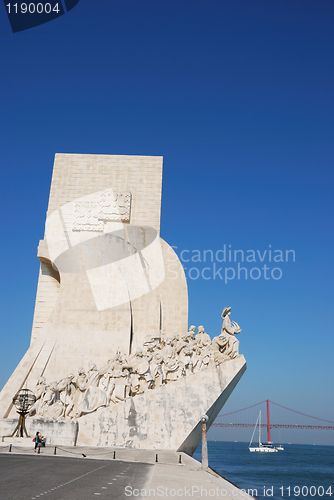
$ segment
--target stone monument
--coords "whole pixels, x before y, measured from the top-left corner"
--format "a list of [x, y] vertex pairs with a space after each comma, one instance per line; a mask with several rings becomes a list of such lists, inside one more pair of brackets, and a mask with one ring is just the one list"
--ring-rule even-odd
[[20, 389], [27, 388], [34, 392], [36, 400], [26, 420], [28, 431], [41, 430], [50, 443], [153, 449], [172, 449], [193, 453], [200, 441], [201, 431], [200, 417], [205, 413], [209, 416], [207, 427], [211, 425], [246, 368], [245, 358], [239, 354], [239, 341], [233, 336], [241, 331], [238, 324], [229, 320], [231, 308], [224, 308], [222, 333], [211, 341], [203, 326], [188, 328], [188, 299], [186, 278], [181, 263], [173, 250], [160, 236], [161, 191], [162, 187], [162, 157], [56, 154], [43, 240], [39, 243], [38, 256], [41, 261], [30, 347], [0, 394], [0, 432], [7, 435], [15, 420], [13, 398]]

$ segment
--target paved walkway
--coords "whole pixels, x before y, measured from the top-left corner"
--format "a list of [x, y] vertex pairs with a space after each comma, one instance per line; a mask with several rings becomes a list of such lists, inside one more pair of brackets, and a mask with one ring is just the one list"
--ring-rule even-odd
[[239, 500], [251, 500], [250, 496], [212, 471], [203, 471], [199, 462], [185, 454], [173, 451], [116, 449], [85, 447], [56, 447], [52, 446], [40, 449], [40, 453], [34, 453], [32, 442], [29, 448], [15, 444], [0, 443], [0, 465], [1, 469], [0, 494], [2, 500], [38, 500], [46, 498], [46, 500], [88, 500], [100, 497], [104, 500], [132, 498], [159, 498], [163, 500], [172, 498], [213, 499], [233, 498]]

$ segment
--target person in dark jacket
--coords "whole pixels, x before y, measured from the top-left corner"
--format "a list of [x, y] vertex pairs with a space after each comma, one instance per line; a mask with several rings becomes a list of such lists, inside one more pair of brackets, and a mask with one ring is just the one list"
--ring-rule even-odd
[[34, 453], [38, 447], [45, 446], [45, 442], [44, 438], [40, 432], [38, 431], [37, 431], [34, 439], [35, 445]]

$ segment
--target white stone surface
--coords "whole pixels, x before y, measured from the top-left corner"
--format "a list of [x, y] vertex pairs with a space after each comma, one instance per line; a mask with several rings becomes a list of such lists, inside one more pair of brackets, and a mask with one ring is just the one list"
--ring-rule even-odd
[[188, 318], [187, 284], [182, 266], [171, 247], [160, 238], [161, 185], [162, 181], [162, 157], [155, 157], [57, 154], [55, 158], [45, 230], [45, 238], [39, 243], [38, 254], [41, 263], [30, 348], [0, 394], [0, 417], [10, 417], [15, 415], [11, 400], [18, 390], [24, 387], [33, 387], [42, 374], [50, 381], [57, 381], [91, 362], [102, 365], [120, 349], [128, 355], [142, 344], [146, 336], [162, 330], [170, 336], [177, 331], [186, 331]]
[[186, 280], [182, 265], [172, 248], [160, 236], [162, 157], [151, 157], [59, 154], [55, 159], [44, 237], [37, 248], [41, 264], [30, 347], [0, 394], [0, 431], [17, 416], [11, 399], [22, 387], [34, 390], [38, 399], [27, 420], [27, 428], [32, 432], [40, 431], [53, 443], [73, 444], [77, 438], [79, 445], [124, 447], [150, 449], [180, 450], [192, 454], [200, 441], [200, 416], [205, 413], [209, 416], [209, 428], [246, 368], [245, 359], [238, 354], [238, 341], [233, 337], [241, 329], [226, 316], [221, 335], [212, 342], [202, 326], [194, 339], [195, 327], [188, 328], [188, 301]]
[[46, 421], [42, 419], [26, 419], [26, 429], [30, 438], [13, 438], [9, 437], [15, 429], [18, 419], [12, 418], [10, 419], [0, 419], [0, 434], [3, 442], [11, 443], [16, 446], [27, 446], [29, 443], [32, 449], [34, 444], [32, 440], [38, 430], [46, 439], [46, 445], [73, 446], [76, 444], [77, 430], [77, 423]]
[[218, 367], [214, 366], [189, 377], [183, 378], [151, 391], [129, 398], [122, 402], [107, 408], [101, 408], [95, 412], [84, 416], [79, 419], [78, 445], [139, 448], [146, 449], [167, 449], [174, 450], [178, 449], [192, 455], [201, 440], [201, 427], [200, 418], [202, 414], [207, 414], [209, 418], [207, 428], [209, 428], [247, 367], [243, 355], [233, 360], [227, 361]]

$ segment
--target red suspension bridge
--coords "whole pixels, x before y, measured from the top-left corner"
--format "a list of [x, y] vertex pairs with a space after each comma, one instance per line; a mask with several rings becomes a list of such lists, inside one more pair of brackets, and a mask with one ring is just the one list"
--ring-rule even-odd
[[218, 415], [212, 427], [237, 427], [241, 428], [250, 427], [254, 427], [260, 410], [267, 416], [266, 422], [261, 424], [262, 427], [267, 429], [267, 434], [268, 442], [271, 442], [271, 429], [297, 429], [320, 430], [334, 430], [334, 421], [331, 421], [309, 415], [286, 407], [269, 400], [266, 400], [261, 402], [236, 411]]

